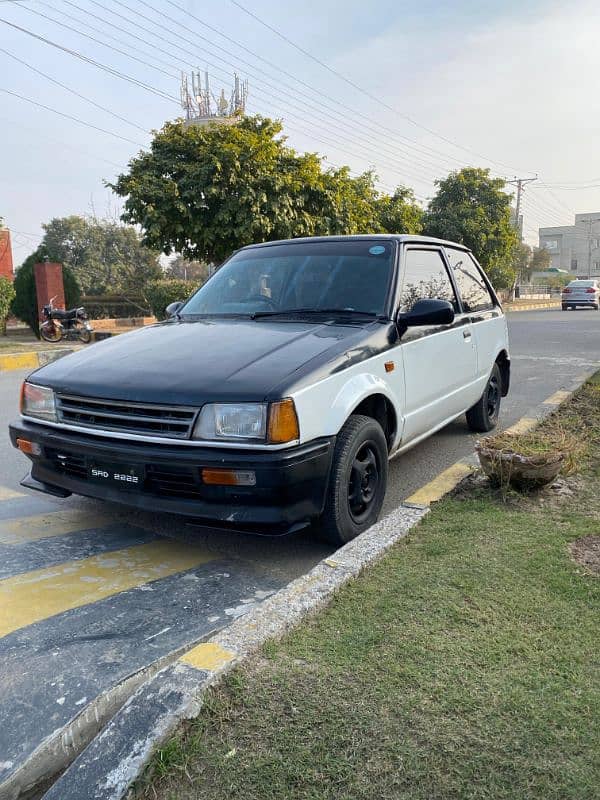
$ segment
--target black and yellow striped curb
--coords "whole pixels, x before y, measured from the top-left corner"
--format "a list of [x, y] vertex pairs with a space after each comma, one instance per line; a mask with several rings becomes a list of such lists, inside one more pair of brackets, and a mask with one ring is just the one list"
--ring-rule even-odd
[[45, 365], [62, 357], [70, 354], [80, 349], [82, 345], [80, 346], [66, 347], [59, 347], [51, 350], [29, 351], [13, 353], [0, 354], [0, 374], [4, 372], [17, 370], [28, 369], [32, 370]]
[[503, 306], [504, 313], [512, 313], [522, 311], [527, 311], [547, 309], [561, 309], [561, 301], [547, 301], [549, 302], [514, 304], [507, 304]]
[[[122, 800], [131, 785], [139, 776], [157, 748], [172, 736], [181, 722], [197, 716], [202, 706], [204, 693], [230, 670], [260, 648], [268, 640], [278, 638], [326, 605], [339, 588], [385, 554], [387, 550], [416, 526], [429, 509], [430, 504], [454, 489], [475, 467], [475, 454], [457, 462], [411, 496], [397, 509], [362, 535], [319, 563], [309, 572], [288, 585], [208, 640], [199, 644], [178, 658], [176, 662], [159, 671], [136, 691], [109, 723], [44, 795], [42, 800]], [[557, 392], [532, 409], [508, 430], [519, 432], [531, 429], [566, 400], [600, 368], [600, 362], [596, 368], [581, 375], [565, 389]]]

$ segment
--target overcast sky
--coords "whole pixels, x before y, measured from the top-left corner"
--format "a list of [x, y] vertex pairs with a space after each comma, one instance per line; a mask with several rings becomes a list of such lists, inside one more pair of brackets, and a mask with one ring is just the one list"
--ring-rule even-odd
[[[111, 180], [150, 138], [149, 131], [180, 115], [178, 72], [196, 67], [210, 70], [213, 90], [231, 86], [234, 69], [250, 83], [249, 111], [282, 118], [291, 143], [301, 150], [319, 151], [334, 165], [349, 164], [355, 172], [374, 167], [384, 188], [408, 184], [423, 202], [434, 192], [433, 181], [464, 165], [484, 166], [507, 178], [539, 175], [539, 180], [527, 187], [523, 205], [526, 239], [534, 244], [539, 225], [572, 224], [574, 212], [600, 211], [600, 91], [599, 3], [577, 0], [567, 4], [545, 0], [461, 0], [451, 3], [417, 0], [297, 0], [294, 4], [263, 0], [239, 0], [243, 6], [347, 79], [342, 79], [283, 40], [228, 0], [0, 0], [0, 17], [147, 86], [136, 85], [0, 22], [0, 87], [34, 102], [0, 91], [0, 214], [13, 231], [15, 259], [17, 266], [41, 238], [40, 224], [56, 216], [94, 212], [100, 216], [117, 214], [120, 208], [102, 180]], [[106, 109], [92, 105], [10, 57], [7, 52]], [[41, 104], [107, 131], [96, 130], [42, 108]], [[229, 42], [201, 23], [229, 35]]]

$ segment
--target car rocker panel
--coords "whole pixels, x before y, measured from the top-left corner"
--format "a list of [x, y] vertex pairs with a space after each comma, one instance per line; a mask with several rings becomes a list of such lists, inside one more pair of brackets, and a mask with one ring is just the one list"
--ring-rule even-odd
[[[24, 385], [22, 418], [10, 427], [11, 441], [32, 460], [31, 474], [24, 485], [61, 496], [76, 493], [154, 510], [184, 514], [206, 524], [271, 533], [290, 532], [320, 520], [320, 528], [337, 545], [348, 540], [375, 522], [384, 498], [388, 457], [403, 451], [463, 413], [475, 430], [491, 429], [497, 417], [500, 395], [508, 391], [509, 365], [506, 320], [488, 282], [472, 259], [468, 264], [469, 274], [476, 277], [490, 307], [471, 312], [460, 298], [457, 279], [443, 249], [450, 244], [420, 237], [323, 237], [257, 246], [238, 251], [171, 320], [97, 344], [35, 371]], [[210, 305], [211, 292], [220, 298], [217, 313]], [[320, 304], [307, 305], [306, 294], [322, 299]], [[363, 309], [351, 294], [356, 283], [356, 297], [365, 297]], [[340, 306], [322, 301], [327, 292]], [[280, 263], [293, 264], [284, 275]], [[439, 259], [430, 270], [432, 252]]]

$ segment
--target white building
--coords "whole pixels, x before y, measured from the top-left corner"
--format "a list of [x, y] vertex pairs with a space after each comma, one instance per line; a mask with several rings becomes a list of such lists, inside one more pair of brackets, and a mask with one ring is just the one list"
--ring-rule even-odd
[[571, 226], [563, 226], [545, 227], [539, 229], [539, 246], [548, 250], [552, 258], [551, 268], [566, 270], [575, 277], [600, 277], [600, 212], [595, 213], [583, 213], [575, 215], [575, 224]]

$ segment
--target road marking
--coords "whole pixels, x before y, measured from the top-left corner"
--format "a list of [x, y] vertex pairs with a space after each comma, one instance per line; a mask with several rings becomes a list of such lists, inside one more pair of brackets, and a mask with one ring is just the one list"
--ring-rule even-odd
[[103, 527], [110, 523], [120, 521], [115, 516], [104, 513], [87, 513], [77, 510], [61, 510], [9, 520], [0, 521], [0, 544], [9, 545], [16, 545], [20, 544], [98, 527]]
[[571, 396], [572, 392], [562, 390], [558, 390], [543, 402], [544, 405], [559, 405], [565, 401]]
[[442, 472], [431, 481], [419, 489], [413, 494], [407, 498], [405, 502], [417, 505], [422, 505], [426, 506], [433, 502], [438, 500], [454, 488], [464, 478], [472, 472], [472, 467], [464, 462], [457, 462]]
[[0, 502], [2, 501], [14, 499], [26, 496], [25, 494], [4, 486], [0, 485]]
[[208, 642], [198, 645], [180, 658], [180, 661], [198, 669], [213, 671], [228, 663], [235, 658], [235, 653], [220, 646], [214, 643]]
[[528, 432], [537, 426], [538, 420], [534, 418], [524, 417], [519, 420], [513, 425], [507, 428], [505, 432], [513, 434], [520, 434]]
[[26, 353], [8, 354], [0, 356], [0, 371], [5, 371], [29, 368], [34, 368], [39, 366], [39, 358], [37, 352], [24, 352]]
[[0, 581], [0, 637], [44, 619], [97, 601], [144, 584], [160, 579], [214, 560], [216, 556], [193, 546], [168, 540], [161, 540], [58, 565], [53, 567], [28, 572]]

